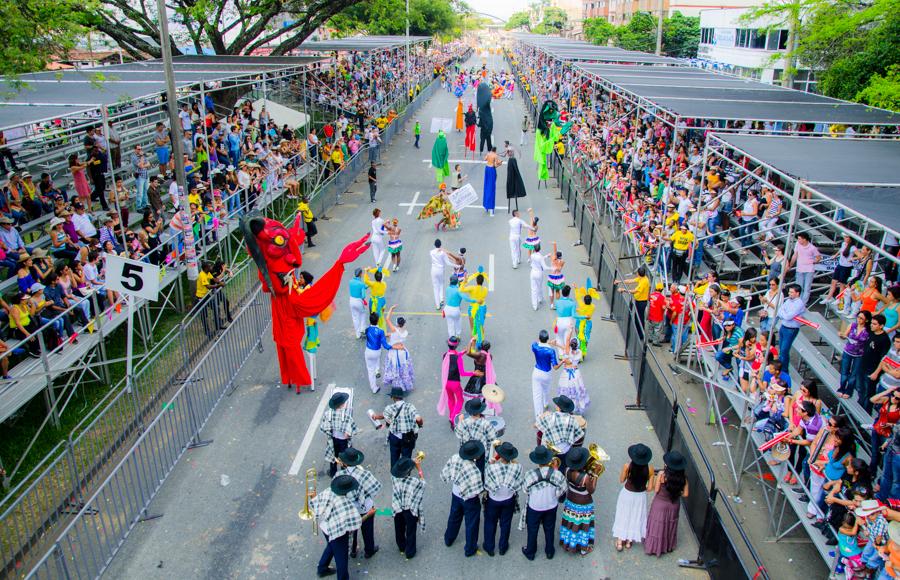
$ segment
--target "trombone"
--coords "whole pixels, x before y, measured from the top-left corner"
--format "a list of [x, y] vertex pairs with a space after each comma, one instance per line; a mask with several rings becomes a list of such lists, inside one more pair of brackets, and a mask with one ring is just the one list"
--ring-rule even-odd
[[306, 521], [312, 520], [314, 534], [318, 536], [318, 530], [317, 520], [315, 512], [310, 509], [310, 499], [317, 495], [317, 468], [311, 468], [306, 471], [305, 482], [306, 488], [304, 508], [298, 512], [298, 516], [301, 520]]

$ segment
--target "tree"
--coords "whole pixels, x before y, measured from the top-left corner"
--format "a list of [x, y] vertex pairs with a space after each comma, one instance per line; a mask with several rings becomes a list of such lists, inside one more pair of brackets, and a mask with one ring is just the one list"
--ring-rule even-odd
[[663, 21], [663, 50], [666, 55], [681, 58], [692, 58], [697, 56], [700, 39], [700, 17], [686, 17], [677, 11]]
[[511, 14], [505, 26], [505, 30], [513, 30], [519, 28], [524, 28], [530, 30], [531, 24], [530, 13], [527, 11], [522, 11]]
[[883, 108], [896, 111], [900, 111], [900, 65], [892, 65], [888, 70], [885, 76], [875, 73], [869, 81], [868, 86], [855, 96], [855, 100], [877, 107]]
[[77, 21], [72, 18], [73, 8], [68, 0], [10, 0], [0, 2], [0, 37], [3, 41], [0, 45], [0, 75], [16, 75], [27, 72], [43, 69], [53, 56], [60, 55], [73, 48], [77, 38], [84, 33]]
[[[397, 35], [405, 33], [406, 19], [405, 0], [366, 0], [346, 9], [330, 20], [329, 24], [346, 36], [361, 31], [381, 35]], [[432, 36], [438, 34], [445, 34], [453, 31], [457, 23], [457, 16], [448, 0], [410, 0], [410, 34], [415, 35]]]
[[633, 50], [647, 52], [654, 52], [656, 44], [656, 18], [645, 12], [639, 12], [634, 14], [629, 22], [625, 25], [618, 28], [616, 34], [616, 44], [622, 48], [628, 50]]
[[585, 38], [594, 44], [601, 45], [606, 45], [610, 39], [615, 37], [616, 31], [616, 27], [604, 18], [588, 18], [583, 21], [583, 26]]
[[566, 27], [567, 21], [567, 13], [561, 8], [552, 6], [544, 8], [541, 24], [549, 31], [557, 33], [562, 31]]

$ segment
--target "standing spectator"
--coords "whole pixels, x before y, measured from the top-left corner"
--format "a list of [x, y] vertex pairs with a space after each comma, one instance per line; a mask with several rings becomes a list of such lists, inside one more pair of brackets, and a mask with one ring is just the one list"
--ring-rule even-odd
[[160, 175], [155, 175], [150, 178], [147, 190], [147, 200], [155, 213], [159, 216], [161, 216], [164, 210], [164, 204], [161, 195]]
[[768, 281], [768, 289], [764, 294], [760, 296], [760, 311], [759, 316], [761, 333], [766, 334], [771, 330], [776, 319], [776, 314], [780, 306], [782, 296], [778, 289], [778, 279], [772, 279]]
[[879, 313], [871, 318], [869, 335], [864, 345], [864, 349], [860, 359], [861, 380], [856, 386], [858, 394], [858, 401], [869, 413], [872, 409], [872, 403], [870, 399], [874, 396], [882, 366], [881, 361], [891, 348], [891, 341], [884, 329], [885, 317]]
[[838, 335], [846, 340], [841, 354], [840, 383], [837, 393], [841, 398], [849, 399], [855, 389], [858, 382], [865, 379], [861, 371], [861, 357], [864, 351], [865, 344], [868, 338], [872, 314], [866, 311], [861, 311], [854, 322]]
[[370, 162], [374, 163], [379, 160], [379, 144], [381, 143], [380, 132], [376, 126], [370, 126], [368, 134], [368, 141]]
[[659, 556], [673, 551], [677, 546], [677, 539], [678, 515], [682, 497], [688, 497], [689, 490], [685, 472], [688, 463], [685, 458], [680, 452], [674, 450], [664, 454], [665, 470], [656, 476], [654, 486], [655, 496], [649, 509], [648, 520], [644, 549], [646, 554]]
[[157, 122], [154, 133], [154, 142], [156, 149], [155, 151], [159, 165], [159, 171], [161, 176], [166, 176], [171, 158], [170, 145], [171, 141], [169, 133], [162, 122]]
[[106, 198], [106, 178], [104, 168], [107, 160], [106, 155], [97, 144], [93, 148], [88, 161], [88, 171], [94, 187], [90, 199], [99, 201], [104, 211], [108, 211], [109, 207]]
[[664, 285], [662, 282], [656, 282], [655, 291], [649, 295], [649, 304], [647, 316], [648, 326], [648, 340], [654, 346], [660, 346], [664, 336], [665, 310], [666, 302], [666, 298], [662, 292]]
[[[871, 456], [869, 466], [871, 473], [875, 472], [881, 458], [881, 449], [890, 437], [894, 426], [900, 419], [900, 385], [890, 388], [872, 397], [871, 402], [880, 406], [871, 434]], [[895, 340], [896, 344], [900, 340]]]
[[193, 133], [194, 129], [191, 112], [188, 103], [182, 103], [181, 108], [178, 114], [180, 120], [181, 126], [182, 131], [186, 132]]
[[623, 280], [614, 280], [614, 285], [621, 283], [628, 284], [635, 283], [634, 289], [620, 288], [617, 290], [621, 293], [628, 292], [632, 295], [634, 300], [636, 321], [635, 325], [640, 339], [644, 340], [644, 325], [645, 315], [649, 299], [650, 287], [650, 283], [645, 266], [640, 266], [637, 271], [635, 277]]
[[10, 148], [7, 139], [2, 131], [0, 131], [0, 173], [7, 173], [6, 161], [8, 161], [13, 171], [18, 171], [18, 167], [15, 160], [13, 153]]
[[810, 295], [813, 279], [815, 275], [815, 263], [821, 260], [821, 255], [818, 249], [811, 243], [811, 239], [808, 233], [804, 232], [800, 232], [797, 236], [794, 252], [787, 267], [787, 271], [796, 266], [795, 281], [801, 288], [801, 296], [804, 304], [808, 303]]
[[91, 205], [91, 195], [90, 186], [88, 183], [86, 175], [87, 164], [82, 164], [79, 160], [77, 153], [72, 153], [68, 159], [69, 169], [73, 179], [73, 184], [78, 197], [83, 204]]
[[119, 169], [121, 166], [121, 138], [117, 130], [113, 124], [109, 123], [108, 128], [109, 132], [108, 137], [110, 156], [111, 154], [112, 165], [114, 169]]
[[135, 197], [136, 210], [141, 211], [148, 205], [147, 192], [149, 185], [148, 174], [148, 170], [150, 166], [143, 152], [141, 144], [136, 144], [130, 159], [130, 163], [135, 181], [135, 188], [136, 192]]
[[368, 180], [370, 195], [370, 203], [374, 203], [376, 199], [377, 183], [377, 177], [376, 164], [373, 160], [370, 164], [370, 167], [368, 171]]
[[643, 542], [646, 535], [648, 511], [647, 491], [654, 478], [652, 467], [648, 465], [652, 457], [652, 450], [644, 444], [639, 443], [628, 447], [630, 462], [624, 465], [620, 474], [620, 482], [624, 484], [618, 495], [612, 532], [614, 537], [616, 550], [621, 551], [626, 546], [630, 548], [633, 542]]
[[801, 296], [801, 286], [795, 283], [788, 286], [788, 297], [784, 299], [776, 314], [780, 324], [779, 337], [779, 355], [784, 371], [788, 373], [790, 366], [790, 353], [793, 343], [799, 334], [801, 323], [794, 319], [806, 312], [805, 300]]

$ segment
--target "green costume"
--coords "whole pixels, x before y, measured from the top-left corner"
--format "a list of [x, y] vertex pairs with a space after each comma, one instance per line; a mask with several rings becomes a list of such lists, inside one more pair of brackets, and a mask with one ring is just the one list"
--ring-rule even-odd
[[536, 127], [534, 149], [534, 158], [538, 167], [538, 181], [550, 179], [547, 164], [547, 156], [551, 153], [557, 141], [570, 130], [571, 122], [560, 125], [558, 106], [554, 101], [547, 100], [542, 105]]
[[437, 183], [444, 183], [450, 174], [449, 159], [449, 153], [445, 133], [441, 129], [438, 134], [432, 149], [431, 160], [431, 164], [434, 169]]

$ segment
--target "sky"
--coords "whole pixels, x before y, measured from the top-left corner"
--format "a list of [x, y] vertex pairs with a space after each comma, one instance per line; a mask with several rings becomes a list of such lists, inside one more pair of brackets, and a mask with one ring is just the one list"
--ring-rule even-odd
[[514, 12], [527, 9], [528, 5], [528, 0], [467, 0], [468, 4], [477, 11], [497, 16], [505, 19]]

